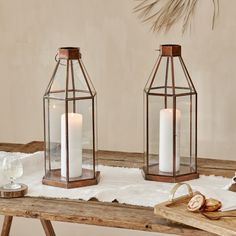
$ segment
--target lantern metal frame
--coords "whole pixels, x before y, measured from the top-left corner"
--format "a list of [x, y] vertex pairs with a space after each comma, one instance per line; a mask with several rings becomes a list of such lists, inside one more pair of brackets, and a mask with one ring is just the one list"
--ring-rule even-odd
[[[44, 149], [45, 156], [44, 160], [45, 174], [42, 180], [43, 184], [57, 187], [68, 188], [73, 188], [94, 185], [98, 183], [100, 178], [100, 172], [96, 171], [95, 167], [97, 163], [96, 136], [95, 110], [96, 102], [96, 92], [93, 86], [86, 69], [81, 59], [80, 48], [68, 47], [58, 48], [58, 54], [57, 52], [58, 60], [55, 56], [57, 63], [49, 83], [46, 89], [43, 99], [43, 106], [44, 128], [44, 135], [45, 151]], [[82, 168], [83, 173], [81, 177], [71, 178], [69, 176], [69, 157], [68, 124], [68, 103], [73, 101], [73, 112], [75, 112], [75, 103], [80, 100], [90, 99], [92, 102], [92, 161], [93, 168], [90, 170]], [[47, 151], [46, 140], [47, 142], [47, 135], [50, 136], [50, 132], [48, 131], [46, 126], [50, 124], [50, 117], [46, 117], [50, 112], [45, 110], [50, 108], [46, 106], [46, 102], [51, 100], [55, 100], [64, 101], [65, 116], [66, 154], [66, 176], [64, 177], [61, 176], [61, 169], [51, 169], [50, 146]], [[55, 76], [58, 70], [59, 66], [66, 66], [66, 88], [63, 90], [52, 90], [52, 85], [55, 79]], [[88, 88], [88, 91], [84, 91], [80, 89], [75, 89], [75, 82], [73, 68], [73, 62], [77, 61], [82, 74]], [[52, 94], [65, 93], [65, 98], [60, 98], [52, 95]], [[80, 92], [88, 94], [85, 96], [79, 96], [76, 94]], [[73, 97], [69, 97], [69, 93], [73, 93]], [[49, 161], [49, 169], [47, 169], [47, 161]], [[72, 88], [69, 88], [70, 81], [72, 85]], [[67, 63], [63, 64], [64, 60]], [[49, 146], [50, 144], [50, 138], [49, 140]]]
[[[194, 179], [199, 177], [199, 174], [197, 172], [197, 92], [192, 81], [181, 55], [181, 45], [171, 45], [160, 45], [160, 54], [150, 76], [150, 77], [144, 89], [144, 106], [146, 109], [144, 113], [144, 154], [145, 164], [142, 170], [144, 178], [148, 180], [164, 182], [179, 182]], [[149, 111], [149, 100], [150, 96], [156, 96], [163, 97], [164, 103], [164, 108], [167, 108], [167, 99], [172, 98], [173, 110], [173, 171], [170, 173], [162, 172], [158, 169], [159, 163], [155, 164], [150, 164], [150, 159], [152, 155], [149, 151]], [[190, 163], [194, 158], [193, 167], [189, 166], [189, 171], [183, 173], [179, 173], [176, 169], [176, 115], [177, 103], [176, 99], [182, 96], [189, 96], [190, 102], [190, 122], [189, 126], [190, 132]], [[180, 64], [184, 73], [185, 78], [187, 82], [188, 87], [177, 87], [175, 84], [174, 61], [175, 57], [179, 58]], [[153, 87], [155, 79], [158, 79], [157, 72], [159, 68], [161, 61], [166, 59], [165, 70], [165, 82], [164, 86], [157, 86]], [[171, 86], [168, 86], [168, 76], [169, 68], [171, 75]], [[192, 97], [195, 96], [195, 103], [193, 109], [193, 102]], [[192, 156], [193, 142], [194, 140], [194, 153]], [[154, 92], [157, 91], [163, 89], [165, 92]], [[177, 93], [175, 91], [176, 89], [183, 92]], [[193, 128], [196, 129], [194, 133], [192, 132]], [[194, 123], [193, 120], [193, 115], [194, 116]]]

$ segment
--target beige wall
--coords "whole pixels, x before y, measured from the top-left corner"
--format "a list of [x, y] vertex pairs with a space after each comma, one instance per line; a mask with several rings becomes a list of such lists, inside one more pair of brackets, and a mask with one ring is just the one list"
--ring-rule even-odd
[[[235, 69], [236, 39], [235, 0], [222, 0], [220, 17], [215, 30], [210, 31], [211, 11], [210, 0], [200, 1], [199, 10], [194, 21], [192, 32], [182, 36], [178, 26], [168, 34], [152, 34], [146, 25], [142, 25], [132, 13], [133, 0], [51, 0], [47, 1], [33, 0], [0, 0], [0, 106], [1, 110], [0, 135], [0, 142], [28, 142], [32, 140], [42, 140], [43, 134], [42, 111], [42, 96], [54, 67], [54, 55], [59, 46], [81, 46], [84, 62], [91, 76], [98, 93], [99, 149], [142, 152], [142, 90], [156, 58], [155, 49], [162, 43], [180, 43], [183, 47], [183, 56], [199, 93], [199, 155], [227, 159], [235, 159], [236, 147], [236, 96], [234, 92], [236, 86]], [[63, 235], [116, 235], [155, 235], [150, 233], [142, 233], [85, 226], [71, 225], [69, 229], [67, 224], [56, 224], [56, 231]], [[13, 225], [13, 235], [31, 235], [38, 230], [38, 235], [42, 235], [41, 227], [37, 221], [30, 221], [31, 227], [27, 224], [26, 220], [18, 220]], [[28, 234], [22, 232], [26, 225], [29, 230]]]
[[180, 43], [183, 47], [183, 56], [199, 94], [199, 156], [227, 159], [234, 159], [236, 151], [236, 97], [234, 93], [236, 85], [235, 72], [236, 37], [235, 0], [220, 0], [220, 17], [217, 22], [215, 30], [211, 32], [212, 5], [210, 0], [200, 1], [198, 11], [192, 26], [192, 31], [182, 36], [178, 26], [167, 34], [154, 34], [150, 32], [147, 25], [142, 24], [132, 12], [134, 0], [51, 0], [47, 1], [25, 0], [18, 1], [6, 0], [0, 0], [0, 105], [1, 109], [0, 136], [0, 142], [27, 142], [33, 140], [42, 140], [43, 134], [42, 109], [42, 96], [54, 67], [54, 55], [59, 46], [81, 46], [84, 62], [91, 76], [98, 93], [98, 107], [99, 149], [142, 152], [142, 91], [157, 54], [154, 50], [162, 43]]

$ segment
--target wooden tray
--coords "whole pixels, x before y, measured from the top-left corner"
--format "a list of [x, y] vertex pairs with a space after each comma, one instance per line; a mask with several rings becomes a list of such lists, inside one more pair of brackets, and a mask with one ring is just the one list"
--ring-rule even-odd
[[[185, 183], [180, 183], [175, 185], [171, 192], [169, 201], [159, 204], [154, 207], [154, 213], [170, 220], [177, 222], [197, 228], [219, 235], [224, 236], [236, 236], [236, 210], [232, 211], [224, 212], [217, 212], [203, 213], [207, 216], [197, 212], [194, 213], [187, 210], [187, 205], [192, 196], [198, 192], [193, 193], [191, 186]], [[188, 195], [183, 196], [178, 198], [174, 198], [175, 193], [180, 186], [186, 185], [188, 189]], [[220, 216], [220, 217], [227, 215], [231, 217], [224, 217], [217, 220], [208, 219], [206, 216], [210, 217], [211, 218]]]

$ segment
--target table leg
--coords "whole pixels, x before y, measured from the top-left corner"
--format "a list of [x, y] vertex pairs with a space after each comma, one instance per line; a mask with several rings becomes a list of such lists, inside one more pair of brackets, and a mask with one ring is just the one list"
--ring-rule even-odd
[[12, 222], [13, 216], [6, 216], [5, 215], [3, 224], [2, 229], [1, 236], [9, 236], [11, 226]]
[[48, 236], [56, 236], [56, 235], [54, 231], [53, 227], [51, 223], [51, 221], [42, 219], [40, 220], [45, 232], [45, 235]]

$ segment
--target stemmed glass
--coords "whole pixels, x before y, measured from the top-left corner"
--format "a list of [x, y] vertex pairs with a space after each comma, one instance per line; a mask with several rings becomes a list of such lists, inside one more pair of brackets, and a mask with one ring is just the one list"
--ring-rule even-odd
[[21, 188], [21, 186], [20, 184], [15, 182], [16, 179], [21, 177], [23, 174], [23, 167], [20, 157], [12, 156], [7, 156], [3, 159], [1, 168], [4, 176], [5, 177], [10, 180], [10, 183], [7, 184], [3, 186], [4, 189], [13, 190]]

